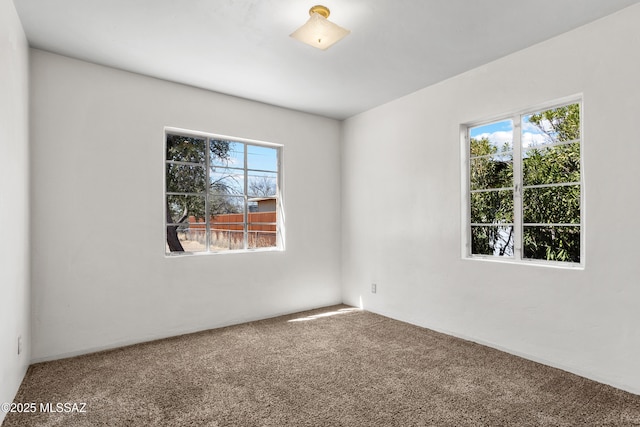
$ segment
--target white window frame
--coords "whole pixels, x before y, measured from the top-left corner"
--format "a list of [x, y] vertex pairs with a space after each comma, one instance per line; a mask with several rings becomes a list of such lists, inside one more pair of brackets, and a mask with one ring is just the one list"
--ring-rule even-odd
[[[585, 180], [584, 157], [585, 148], [584, 139], [584, 115], [583, 98], [580, 94], [531, 107], [507, 114], [496, 116], [482, 120], [464, 123], [460, 127], [461, 155], [461, 192], [462, 198], [461, 202], [462, 210], [461, 220], [462, 240], [462, 258], [468, 260], [474, 260], [573, 269], [584, 269], [585, 265]], [[522, 245], [523, 227], [523, 219], [522, 192], [523, 188], [522, 165], [522, 120], [525, 116], [560, 107], [578, 103], [580, 111], [580, 136], [579, 140], [580, 144], [580, 182], [575, 184], [580, 184], [580, 222], [576, 225], [580, 227], [580, 263], [524, 258]], [[506, 120], [511, 120], [513, 125], [513, 187], [505, 188], [514, 192], [514, 210], [513, 214], [514, 240], [513, 257], [477, 254], [472, 254], [471, 219], [470, 144], [469, 130], [476, 127]], [[556, 185], [550, 184], [543, 187]], [[537, 186], [526, 186], [532, 188]]]
[[[163, 203], [162, 207], [164, 230], [163, 236], [164, 238], [163, 245], [165, 257], [172, 258], [176, 257], [200, 255], [229, 254], [260, 252], [285, 251], [285, 245], [283, 174], [282, 168], [283, 158], [283, 145], [274, 143], [250, 139], [173, 127], [165, 127], [163, 134]], [[243, 249], [213, 250], [209, 247], [211, 227], [209, 215], [205, 215], [206, 227], [206, 250], [195, 252], [170, 252], [166, 251], [167, 233], [167, 227], [173, 223], [167, 223], [166, 216], [166, 203], [167, 193], [166, 170], [167, 161], [166, 154], [167, 134], [206, 139], [207, 143], [211, 140], [222, 140], [240, 143], [247, 145], [266, 147], [275, 149], [277, 153], [276, 206], [276, 246], [248, 248], [248, 216], [249, 212], [248, 205], [248, 173], [249, 169], [247, 163], [247, 149], [244, 150], [244, 195], [244, 208], [243, 233], [244, 245]], [[206, 161], [205, 168], [210, 172], [209, 156], [205, 156]], [[205, 203], [208, 207], [208, 200], [205, 196]]]

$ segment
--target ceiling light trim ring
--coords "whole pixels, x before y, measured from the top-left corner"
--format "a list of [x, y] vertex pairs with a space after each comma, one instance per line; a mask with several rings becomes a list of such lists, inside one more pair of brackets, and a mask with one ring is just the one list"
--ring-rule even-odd
[[330, 10], [326, 7], [322, 5], [315, 5], [309, 9], [309, 15], [313, 15], [313, 13], [317, 13], [322, 16], [326, 19], [328, 18], [330, 14]]

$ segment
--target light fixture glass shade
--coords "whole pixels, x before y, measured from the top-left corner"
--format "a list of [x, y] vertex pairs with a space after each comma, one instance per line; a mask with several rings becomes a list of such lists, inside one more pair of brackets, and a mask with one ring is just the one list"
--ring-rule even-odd
[[291, 34], [290, 36], [296, 39], [321, 50], [325, 50], [349, 34], [351, 32], [329, 21], [323, 16], [318, 13], [314, 12], [306, 23]]

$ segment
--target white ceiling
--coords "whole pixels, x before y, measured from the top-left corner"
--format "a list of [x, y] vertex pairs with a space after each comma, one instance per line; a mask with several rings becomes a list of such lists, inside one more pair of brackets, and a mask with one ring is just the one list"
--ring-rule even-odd
[[[577, 27], [636, 3], [640, 0], [170, 0], [13, 0], [31, 46], [96, 63], [254, 100], [334, 118], [343, 119]], [[308, 9], [319, 1], [331, 9], [330, 20], [353, 31], [350, 35], [326, 51], [320, 51], [290, 38], [289, 34], [308, 19]]]

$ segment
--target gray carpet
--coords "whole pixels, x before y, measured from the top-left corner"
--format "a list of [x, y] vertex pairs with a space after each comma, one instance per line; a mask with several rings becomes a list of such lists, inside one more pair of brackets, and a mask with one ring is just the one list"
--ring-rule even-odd
[[21, 403], [86, 403], [86, 413], [9, 413], [2, 426], [332, 426], [640, 426], [640, 397], [590, 380], [473, 343], [344, 306], [323, 309], [141, 344], [69, 359], [37, 364], [30, 367], [15, 400]]

